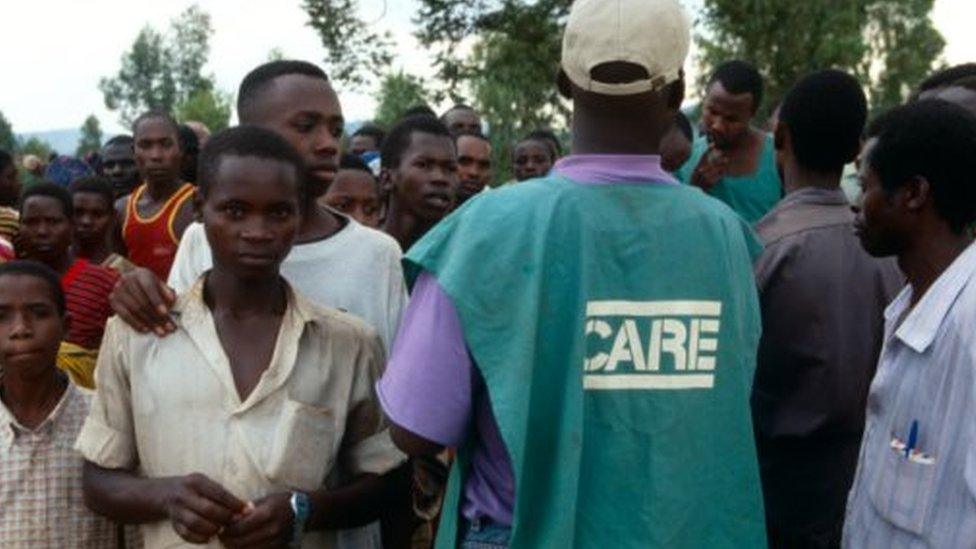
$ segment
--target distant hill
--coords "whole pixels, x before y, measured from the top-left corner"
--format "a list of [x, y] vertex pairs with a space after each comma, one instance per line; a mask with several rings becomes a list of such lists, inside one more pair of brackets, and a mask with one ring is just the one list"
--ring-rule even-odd
[[45, 141], [51, 145], [54, 150], [63, 155], [73, 155], [77, 147], [78, 142], [80, 138], [80, 131], [77, 129], [62, 129], [39, 132], [31, 132], [18, 134], [18, 138], [25, 140], [35, 137]]

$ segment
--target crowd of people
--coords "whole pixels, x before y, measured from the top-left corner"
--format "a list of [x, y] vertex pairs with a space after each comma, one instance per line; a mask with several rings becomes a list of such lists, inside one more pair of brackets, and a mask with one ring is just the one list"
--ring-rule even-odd
[[763, 102], [763, 76], [745, 60], [724, 62], [710, 75], [698, 114], [683, 113], [690, 20], [677, 0], [575, 0], [567, 23], [557, 87], [573, 106], [569, 153], [554, 132], [539, 128], [512, 145], [513, 181], [493, 188], [491, 132], [475, 108], [460, 103], [439, 116], [424, 105], [411, 110], [390, 129], [367, 123], [347, 136], [339, 94], [321, 68], [304, 61], [271, 61], [245, 75], [237, 96], [238, 126], [216, 133], [153, 109], [85, 159], [0, 156], [0, 547], [173, 547], [188, 544], [234, 547], [450, 548], [569, 547], [976, 548], [976, 245], [976, 63], [933, 73], [903, 105], [871, 116], [862, 84], [842, 70], [818, 70], [795, 82], [764, 129], [756, 120]]

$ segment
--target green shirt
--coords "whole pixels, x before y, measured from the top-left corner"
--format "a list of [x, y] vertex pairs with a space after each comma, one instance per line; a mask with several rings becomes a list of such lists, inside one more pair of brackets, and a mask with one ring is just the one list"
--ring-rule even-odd
[[[727, 176], [721, 179], [708, 193], [724, 202], [751, 224], [755, 223], [773, 208], [784, 195], [775, 160], [775, 147], [772, 135], [766, 134], [756, 173], [744, 176]], [[691, 158], [676, 172], [676, 177], [686, 184], [691, 184], [691, 175], [708, 148], [707, 138], [699, 135], [694, 142]]]

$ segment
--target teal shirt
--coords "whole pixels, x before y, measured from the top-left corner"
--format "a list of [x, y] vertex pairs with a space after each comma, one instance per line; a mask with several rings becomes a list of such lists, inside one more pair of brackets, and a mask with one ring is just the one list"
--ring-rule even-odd
[[[720, 549], [766, 547], [764, 521], [749, 402], [760, 331], [760, 314], [751, 261], [760, 249], [746, 222], [721, 202], [683, 185], [647, 183], [584, 185], [557, 175], [495, 190], [470, 202], [439, 224], [411, 249], [406, 258], [408, 277], [424, 270], [434, 276], [456, 306], [468, 347], [487, 388], [494, 416], [511, 459], [516, 488], [511, 547]], [[472, 455], [462, 446], [447, 494], [437, 547], [454, 548], [462, 472]]]
[[[754, 174], [734, 177], [730, 176], [724, 177], [710, 190], [709, 194], [723, 201], [749, 223], [754, 224], [773, 208], [783, 196], [782, 184], [776, 167], [774, 142], [772, 135], [766, 134], [757, 170]], [[708, 148], [706, 136], [698, 136], [694, 142], [691, 158], [674, 174], [685, 184], [691, 184], [691, 175]]]

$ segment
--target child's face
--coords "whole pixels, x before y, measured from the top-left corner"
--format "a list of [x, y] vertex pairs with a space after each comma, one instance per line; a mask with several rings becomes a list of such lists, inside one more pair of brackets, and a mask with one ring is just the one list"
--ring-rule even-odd
[[690, 142], [685, 135], [675, 124], [665, 135], [660, 144], [660, 152], [662, 159], [662, 168], [669, 172], [675, 172], [685, 164], [690, 157], [692, 151]]
[[513, 155], [513, 164], [514, 174], [517, 181], [547, 176], [553, 165], [553, 161], [549, 147], [546, 143], [534, 140], [528, 140], [518, 144]]
[[410, 145], [403, 153], [399, 167], [392, 171], [393, 187], [393, 195], [402, 210], [411, 212], [420, 219], [436, 222], [446, 216], [454, 206], [456, 198], [455, 193], [457, 185], [457, 157], [453, 141], [450, 137], [416, 132], [411, 137]]
[[77, 192], [72, 195], [74, 214], [74, 236], [78, 242], [91, 245], [104, 244], [114, 221], [114, 211], [103, 195], [92, 192]]
[[335, 179], [323, 199], [324, 204], [348, 215], [362, 224], [374, 228], [379, 227], [380, 217], [380, 202], [378, 184], [371, 174], [361, 170], [349, 169], [343, 169], [338, 172]]
[[28, 197], [22, 206], [21, 228], [18, 238], [19, 249], [24, 257], [50, 265], [56, 264], [69, 250], [73, 236], [73, 229], [71, 221], [65, 213], [65, 208], [62, 202], [50, 196], [36, 195]]
[[5, 370], [10, 371], [25, 368], [45, 368], [54, 366], [60, 344], [64, 334], [64, 320], [59, 314], [50, 286], [43, 280], [35, 276], [23, 274], [9, 274], [0, 277], [0, 359]]
[[212, 250], [214, 266], [241, 277], [261, 279], [278, 276], [280, 264], [291, 250], [301, 222], [298, 175], [293, 166], [281, 161], [251, 157], [225, 156], [220, 161], [220, 165], [205, 197], [198, 197], [197, 208]]

